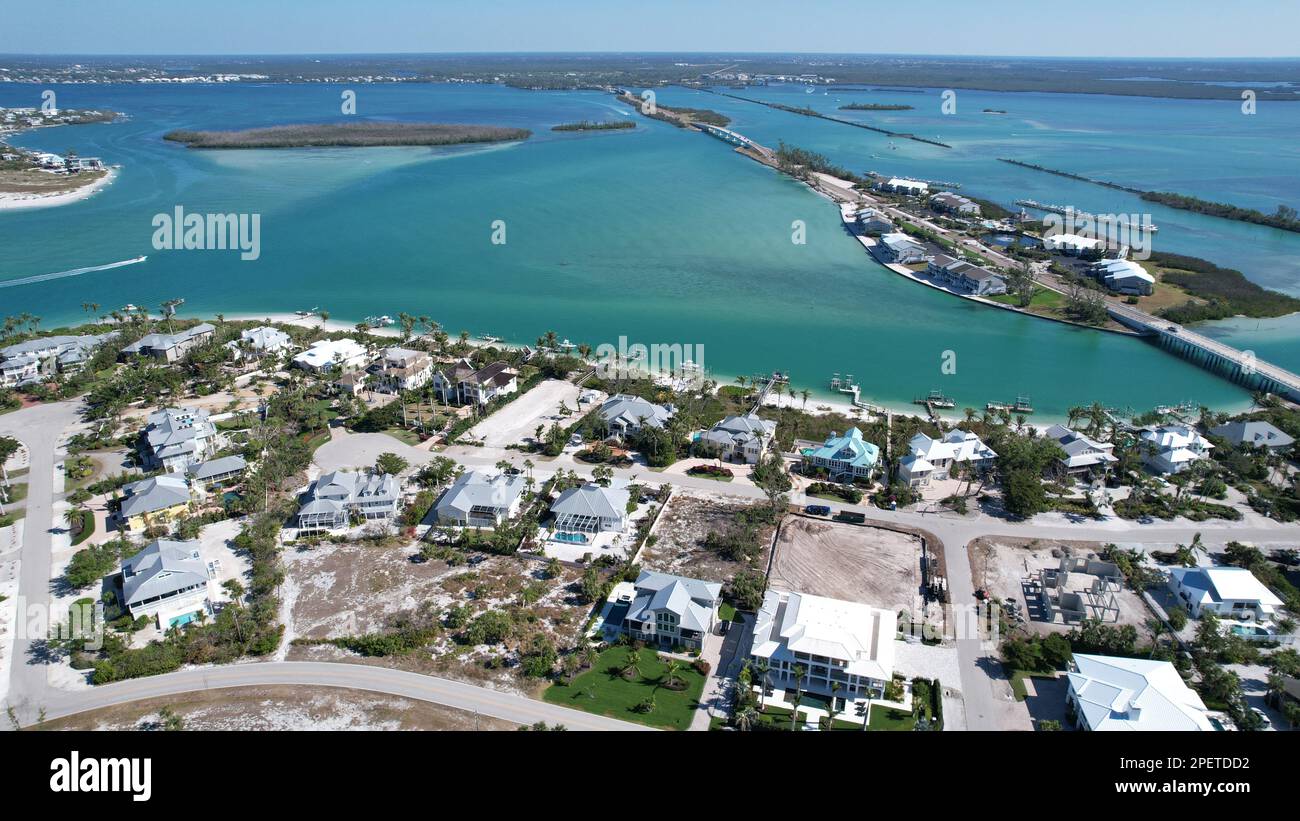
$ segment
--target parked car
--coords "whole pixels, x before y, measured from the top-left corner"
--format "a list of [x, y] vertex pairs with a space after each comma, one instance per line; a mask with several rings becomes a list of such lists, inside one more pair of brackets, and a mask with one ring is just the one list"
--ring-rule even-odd
[[829, 516], [831, 512], [831, 508], [826, 505], [809, 505], [805, 507], [805, 514], [817, 516]]

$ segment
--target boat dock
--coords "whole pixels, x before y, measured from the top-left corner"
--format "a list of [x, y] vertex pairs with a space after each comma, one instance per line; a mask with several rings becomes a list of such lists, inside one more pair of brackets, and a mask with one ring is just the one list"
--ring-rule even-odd
[[853, 380], [852, 374], [848, 374], [842, 379], [839, 373], [834, 373], [830, 382], [830, 389], [847, 395], [851, 397], [850, 401], [853, 407], [860, 408], [874, 414], [887, 417], [891, 414], [885, 408], [865, 402], [860, 399], [860, 388]]

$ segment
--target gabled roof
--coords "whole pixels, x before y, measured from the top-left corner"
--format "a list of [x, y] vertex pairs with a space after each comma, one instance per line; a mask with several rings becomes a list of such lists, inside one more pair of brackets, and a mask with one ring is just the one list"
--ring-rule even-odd
[[639, 427], [643, 419], [646, 426], [660, 428], [672, 417], [673, 412], [670, 408], [653, 403], [636, 395], [617, 394], [608, 399], [601, 405], [600, 413], [607, 423], [618, 421], [628, 426]]
[[643, 571], [635, 584], [636, 597], [627, 610], [626, 617], [639, 621], [646, 620], [659, 612], [669, 612], [677, 615], [681, 626], [687, 629], [703, 632], [711, 627], [713, 611], [721, 594], [721, 585], [692, 579], [647, 571]]
[[1054, 424], [1046, 431], [1045, 436], [1056, 441], [1065, 454], [1065, 458], [1060, 460], [1070, 468], [1102, 463], [1116, 462], [1117, 458], [1112, 455], [1114, 444], [1097, 441], [1079, 432], [1059, 424]]
[[120, 509], [122, 517], [128, 518], [186, 504], [190, 501], [190, 490], [183, 477], [178, 474], [169, 474], [149, 478], [126, 485], [122, 488], [127, 495], [122, 501]]
[[271, 326], [260, 326], [255, 328], [246, 330], [241, 333], [241, 339], [248, 342], [251, 347], [256, 350], [267, 351], [277, 350], [290, 344], [290, 338], [288, 334]]
[[1182, 586], [1202, 593], [1197, 603], [1220, 603], [1226, 601], [1257, 601], [1262, 605], [1276, 607], [1282, 605], [1282, 601], [1247, 569], [1236, 567], [1194, 567], [1190, 568], [1172, 568], [1170, 573]]
[[501, 509], [509, 509], [521, 495], [525, 487], [525, 478], [520, 475], [501, 474], [494, 476], [478, 471], [471, 471], [463, 474], [455, 480], [437, 504], [437, 510], [453, 510], [466, 515], [474, 507]]
[[551, 506], [551, 512], [557, 515], [588, 516], [603, 519], [623, 519], [626, 515], [626, 507], [631, 495], [627, 489], [608, 488], [590, 483], [563, 491]]
[[960, 429], [954, 429], [939, 439], [934, 439], [923, 433], [917, 433], [908, 443], [909, 451], [930, 461], [949, 459], [956, 461], [978, 461], [996, 458], [997, 454], [983, 442], [976, 434], [966, 432]]
[[155, 540], [141, 551], [123, 562], [123, 592], [127, 606], [208, 582], [207, 569], [199, 554], [199, 541]]
[[1285, 448], [1293, 444], [1295, 439], [1266, 421], [1239, 421], [1226, 423], [1211, 429], [1210, 433], [1225, 439], [1235, 444], [1246, 444], [1257, 447], [1262, 446], [1270, 448]]
[[1068, 681], [1087, 726], [1094, 730], [1210, 731], [1214, 729], [1208, 718], [1207, 709], [1200, 697], [1184, 681], [1170, 662], [1080, 654], [1074, 654], [1075, 671], [1068, 674]]
[[236, 471], [241, 471], [247, 468], [247, 463], [243, 458], [237, 455], [234, 455], [189, 465], [186, 470], [191, 477], [198, 480], [203, 480]]
[[863, 439], [861, 431], [856, 426], [842, 435], [836, 435], [833, 431], [821, 446], [813, 450], [809, 455], [812, 459], [820, 459], [840, 463], [845, 463], [852, 467], [870, 467], [877, 463], [879, 456], [879, 447]]
[[151, 333], [146, 335], [139, 340], [123, 348], [124, 353], [138, 353], [144, 349], [159, 350], [168, 350], [202, 335], [213, 333], [216, 329], [210, 324], [204, 322], [187, 329], [173, 334], [157, 333]]

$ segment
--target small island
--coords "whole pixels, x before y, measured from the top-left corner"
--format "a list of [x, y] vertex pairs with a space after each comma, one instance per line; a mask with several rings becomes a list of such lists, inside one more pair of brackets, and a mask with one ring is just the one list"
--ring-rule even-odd
[[629, 120], [607, 121], [590, 121], [585, 120], [576, 122], [560, 124], [553, 127], [552, 131], [564, 132], [571, 131], [623, 130], [628, 129], [633, 129], [637, 126], [634, 121]]
[[358, 122], [343, 123], [286, 125], [235, 131], [210, 131], [176, 130], [163, 135], [165, 140], [182, 143], [191, 148], [239, 149], [256, 148], [417, 146], [433, 146], [514, 141], [528, 139], [532, 132], [526, 129], [480, 125], [417, 123]]
[[838, 107], [842, 110], [867, 111], [895, 111], [910, 110], [914, 108], [912, 105], [898, 104], [858, 103], [851, 103]]

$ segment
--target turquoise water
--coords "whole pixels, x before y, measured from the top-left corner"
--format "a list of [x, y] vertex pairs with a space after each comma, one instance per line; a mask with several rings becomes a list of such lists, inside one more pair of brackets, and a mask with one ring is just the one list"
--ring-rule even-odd
[[[1246, 405], [1244, 391], [1144, 342], [995, 311], [917, 286], [874, 264], [840, 228], [836, 208], [807, 189], [735, 154], [719, 141], [643, 119], [630, 131], [554, 134], [549, 126], [573, 120], [632, 116], [629, 110], [596, 92], [536, 93], [489, 86], [369, 86], [358, 89], [362, 116], [530, 127], [536, 135], [524, 144], [464, 149], [403, 148], [226, 152], [196, 152], [160, 141], [172, 128], [233, 128], [337, 118], [339, 87], [307, 85], [152, 87], [80, 85], [57, 90], [63, 107], [110, 107], [130, 114], [128, 122], [27, 132], [17, 140], [22, 146], [95, 155], [124, 166], [118, 182], [86, 201], [57, 208], [0, 214], [0, 282], [148, 255], [146, 264], [0, 289], [0, 314], [37, 313], [49, 324], [80, 318], [82, 303], [157, 305], [184, 296], [183, 315], [286, 312], [320, 305], [341, 321], [404, 311], [433, 316], [448, 328], [529, 343], [545, 330], [591, 344], [629, 342], [704, 345], [703, 364], [720, 377], [779, 369], [791, 373], [795, 387], [822, 393], [831, 372], [853, 373], [866, 398], [899, 406], [934, 388], [955, 397], [959, 408], [1029, 394], [1043, 417], [1061, 416], [1069, 406], [1095, 401], [1137, 408], [1188, 400], [1226, 408]], [[188, 212], [248, 212], [261, 214], [261, 257], [243, 262], [235, 251], [154, 251], [151, 219], [180, 205]], [[789, 142], [809, 143], [804, 127], [852, 147], [875, 134], [726, 100], [790, 131]], [[31, 105], [36, 86], [0, 85], [0, 105]], [[922, 176], [952, 179], [963, 175], [936, 161]], [[794, 220], [807, 223], [807, 243], [790, 242]], [[495, 220], [506, 222], [506, 244], [491, 243]], [[945, 350], [956, 353], [956, 374], [941, 373]], [[1035, 199], [1074, 200], [1072, 195], [1034, 191]]]

